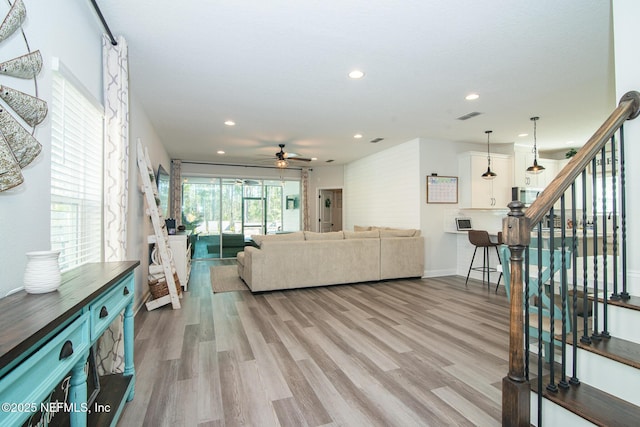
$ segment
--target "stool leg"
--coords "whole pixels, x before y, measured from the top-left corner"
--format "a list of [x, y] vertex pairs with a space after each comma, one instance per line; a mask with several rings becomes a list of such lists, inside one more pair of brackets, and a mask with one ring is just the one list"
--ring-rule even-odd
[[[500, 283], [500, 281], [503, 276], [503, 274], [501, 270], [499, 278], [497, 282], [495, 292], [497, 293], [498, 288]], [[502, 265], [502, 261], [499, 254], [498, 248], [499, 247], [495, 246], [496, 252], [498, 256], [498, 260], [500, 264], [501, 265]], [[504, 267], [503, 268], [504, 270]]]
[[490, 288], [490, 266], [489, 247], [485, 247], [484, 250], [485, 248], [486, 265], [485, 266], [487, 278], [487, 286], [489, 290]]
[[465, 283], [465, 286], [467, 286], [467, 284], [473, 264], [473, 260], [474, 261], [477, 249], [477, 245], [474, 250], [473, 256], [470, 264], [468, 272]]

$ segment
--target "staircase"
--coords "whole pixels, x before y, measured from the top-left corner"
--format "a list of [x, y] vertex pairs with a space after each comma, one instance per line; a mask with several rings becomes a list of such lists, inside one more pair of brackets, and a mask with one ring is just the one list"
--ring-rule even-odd
[[[580, 384], [571, 385], [573, 366], [572, 359], [568, 359], [567, 367], [569, 387], [565, 388], [557, 383], [557, 392], [546, 389], [551, 380], [547, 374], [543, 379], [542, 384], [543, 407], [540, 412], [541, 422], [538, 421], [538, 391], [541, 387], [537, 381], [532, 381], [531, 410], [531, 421], [533, 425], [546, 426], [564, 425], [637, 426], [640, 419], [640, 395], [637, 391], [637, 387], [640, 382], [640, 339], [628, 335], [637, 335], [637, 330], [630, 326], [640, 324], [640, 308], [638, 298], [632, 298], [637, 300], [631, 303], [625, 302], [609, 313], [616, 311], [615, 316], [609, 316], [610, 332], [616, 336], [599, 339], [592, 339], [592, 343], [582, 343], [579, 339], [576, 348], [576, 371]], [[599, 310], [603, 310], [603, 300], [599, 300], [598, 305]], [[573, 352], [573, 346], [568, 346], [568, 352]], [[555, 369], [562, 369], [560, 363]]]
[[[640, 395], [637, 391], [640, 380], [640, 291], [629, 284], [626, 267], [627, 243], [624, 121], [636, 118], [640, 112], [640, 92], [629, 92], [621, 100], [619, 105], [601, 127], [527, 210], [517, 200], [509, 204], [510, 212], [503, 222], [503, 238], [510, 251], [511, 288], [509, 371], [502, 384], [503, 402], [502, 424], [508, 426], [552, 426], [567, 425], [636, 426], [640, 424]], [[529, 301], [522, 295], [529, 295], [529, 264], [529, 245], [534, 239], [539, 246], [544, 241], [548, 248], [568, 254], [571, 258], [548, 283], [539, 285], [540, 298], [545, 289], [553, 289], [558, 307], [563, 307], [561, 316], [554, 317], [554, 310], [550, 310], [546, 324], [555, 342], [552, 363], [546, 363], [543, 355], [545, 343], [529, 340]], [[576, 313], [580, 293], [588, 296], [584, 306], [592, 305], [591, 317], [584, 321]], [[555, 228], [553, 219], [559, 207], [561, 227]], [[562, 333], [567, 322], [574, 326], [569, 333]], [[582, 224], [583, 228], [572, 227], [568, 229], [565, 224]], [[566, 301], [572, 310], [564, 309]]]

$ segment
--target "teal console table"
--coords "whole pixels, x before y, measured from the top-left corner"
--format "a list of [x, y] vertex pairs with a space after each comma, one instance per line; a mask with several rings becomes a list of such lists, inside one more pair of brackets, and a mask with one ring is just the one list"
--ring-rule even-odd
[[[134, 332], [133, 301], [135, 284], [134, 269], [139, 265], [139, 261], [86, 264], [63, 274], [61, 287], [55, 292], [35, 295], [22, 292], [0, 299], [0, 426], [19, 426], [31, 420], [47, 420], [43, 425], [57, 425], [56, 419], [66, 418], [71, 426], [107, 426], [116, 424], [125, 403], [133, 399], [135, 378], [133, 351]], [[88, 404], [86, 365], [92, 346], [112, 322], [124, 311], [125, 370], [123, 374], [99, 376], [99, 389], [94, 402]], [[52, 397], [52, 392], [62, 381], [66, 396], [59, 401]], [[63, 382], [72, 372], [67, 384]]]

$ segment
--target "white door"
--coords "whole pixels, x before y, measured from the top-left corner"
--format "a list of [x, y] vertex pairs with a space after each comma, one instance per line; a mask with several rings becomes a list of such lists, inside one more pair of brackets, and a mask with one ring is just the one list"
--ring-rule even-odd
[[330, 232], [332, 229], [332, 206], [334, 203], [334, 196], [332, 190], [320, 190], [318, 203], [319, 207], [319, 232]]

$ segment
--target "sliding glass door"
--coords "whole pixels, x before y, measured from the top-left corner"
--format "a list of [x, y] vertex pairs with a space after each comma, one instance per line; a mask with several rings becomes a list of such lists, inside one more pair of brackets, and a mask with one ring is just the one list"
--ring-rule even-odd
[[285, 194], [291, 194], [286, 200], [297, 200], [300, 184], [296, 181], [287, 182], [251, 179], [184, 177], [183, 188], [182, 224], [193, 233], [194, 259], [223, 258], [231, 258], [244, 249], [244, 245], [251, 242], [251, 236], [257, 234], [271, 234], [299, 230], [300, 220], [300, 211], [296, 204], [290, 202], [285, 216]]

